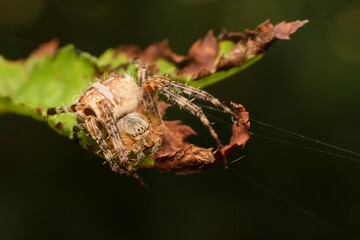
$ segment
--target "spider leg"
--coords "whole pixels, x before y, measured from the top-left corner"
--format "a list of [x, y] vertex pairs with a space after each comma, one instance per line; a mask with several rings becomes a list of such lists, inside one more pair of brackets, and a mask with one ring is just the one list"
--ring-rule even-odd
[[77, 111], [68, 106], [64, 106], [62, 107], [49, 108], [47, 111], [47, 116], [60, 114], [63, 113], [73, 112]]
[[173, 81], [169, 79], [165, 79], [168, 83], [170, 88], [180, 89], [184, 94], [187, 94], [196, 98], [202, 100], [206, 102], [209, 102], [215, 106], [222, 108], [224, 112], [228, 113], [229, 114], [236, 119], [239, 117], [228, 107], [222, 103], [216, 98], [207, 92], [203, 90], [189, 86], [178, 83]]
[[114, 159], [114, 158], [113, 154], [106, 141], [106, 140], [108, 133], [104, 133], [104, 130], [101, 129], [104, 128], [103, 123], [97, 120], [95, 116], [89, 116], [85, 121], [86, 126], [88, 131], [93, 139], [96, 141], [104, 156], [113, 171], [122, 175], [130, 175], [141, 184], [141, 185], [146, 186], [146, 185], [140, 177], [134, 170], [128, 161], [120, 164], [126, 169], [122, 169], [119, 164]]
[[86, 106], [82, 103], [77, 103], [70, 106], [57, 107], [53, 108], [48, 108], [47, 113], [48, 117], [50, 115], [54, 115], [64, 113], [74, 113], [83, 110]]
[[[78, 134], [81, 131], [86, 131], [88, 136], [89, 134], [86, 128], [86, 124], [83, 122], [78, 124], [73, 127], [73, 139], [76, 144], [80, 144]], [[93, 152], [94, 146], [98, 146], [98, 144], [94, 143], [85, 143], [84, 147], [85, 147], [88, 151]], [[101, 149], [100, 150], [102, 153]]]
[[212, 127], [210, 122], [200, 107], [196, 105], [188, 99], [180, 95], [173, 93], [170, 89], [166, 88], [162, 88], [162, 94], [164, 94], [169, 100], [173, 100], [176, 104], [185, 109], [195, 116], [197, 116], [203, 124], [207, 127], [209, 131], [216, 143], [218, 148], [220, 151], [224, 161], [226, 167], [228, 163], [227, 159], [223, 150], [223, 146], [219, 139], [218, 135]]
[[144, 109], [143, 109], [145, 112], [147, 116], [151, 116], [150, 121], [156, 126], [162, 125], [162, 119], [159, 112], [158, 105], [158, 94], [154, 87], [150, 85], [148, 81], [146, 81], [146, 82], [142, 87], [142, 98]]
[[[107, 104], [103, 104], [100, 102], [97, 104], [102, 106], [102, 119], [105, 119], [104, 128], [106, 125], [108, 136], [102, 139], [106, 139], [106, 140], [110, 139], [116, 151], [119, 162], [121, 166], [124, 166], [127, 175], [131, 175], [134, 179], [140, 183], [141, 185], [146, 186], [146, 185], [130, 163], [128, 156], [128, 152], [125, 151], [122, 140], [121, 140], [119, 131], [116, 124], [116, 121], [113, 116], [111, 110]], [[109, 162], [109, 163], [113, 171], [118, 172], [116, 171], [119, 166], [115, 166], [115, 171], [112, 164], [112, 162]], [[101, 140], [106, 144], [105, 140]], [[124, 174], [124, 172], [120, 173], [119, 171], [120, 174]], [[112, 158], [113, 160], [113, 155]]]
[[138, 65], [138, 70], [137, 74], [138, 76], [139, 85], [143, 85], [141, 84], [145, 81], [147, 74], [147, 68], [144, 64], [140, 63], [136, 64]]
[[107, 139], [111, 139], [115, 149], [117, 152], [119, 160], [122, 165], [124, 163], [128, 161], [127, 155], [123, 150], [124, 148], [120, 135], [119, 131], [116, 125], [116, 121], [112, 114], [110, 107], [106, 104], [105, 100], [97, 103], [98, 107], [102, 109], [101, 114], [101, 118], [104, 122], [104, 126], [106, 126], [108, 134]]
[[[85, 119], [84, 125], [86, 129], [86, 130], [94, 140], [95, 140], [103, 154], [106, 160], [107, 160], [112, 168], [114, 164], [110, 164], [113, 160], [113, 154], [111, 150], [106, 142], [106, 137], [107, 133], [103, 131], [104, 127], [102, 123], [98, 120], [97, 120], [95, 116], [90, 116]], [[119, 172], [121, 174], [125, 174], [125, 172]], [[116, 173], [117, 172], [119, 171], [116, 171], [113, 169]]]
[[237, 119], [238, 117], [231, 109], [224, 104], [222, 103], [216, 98], [207, 92], [203, 90], [189, 86], [176, 82], [168, 78], [159, 76], [153, 76], [149, 78], [151, 79], [151, 80], [156, 82], [161, 86], [167, 87], [174, 91], [180, 91], [180, 92], [204, 101], [209, 102], [215, 106], [222, 108], [224, 112], [228, 113], [229, 114], [233, 117]]
[[[163, 130], [163, 123], [162, 118], [159, 111], [158, 104], [158, 92], [154, 90], [157, 89], [151, 85], [148, 80], [144, 79], [142, 81], [142, 104], [143, 108], [140, 112], [141, 112], [148, 118], [151, 123], [152, 130], [150, 134], [151, 136], [151, 141], [153, 141], [154, 145], [152, 148], [151, 152], [151, 156], [154, 156], [160, 147], [162, 143], [161, 137], [160, 136]], [[142, 74], [145, 75], [146, 77], [146, 74]]]
[[90, 108], [87, 108], [85, 104], [79, 102], [69, 106], [58, 107], [52, 108], [48, 108], [45, 118], [45, 122], [47, 122], [49, 116], [54, 115], [65, 113], [75, 113], [77, 117], [77, 118], [82, 120], [85, 119], [86, 115], [90, 115], [94, 113], [93, 112]]

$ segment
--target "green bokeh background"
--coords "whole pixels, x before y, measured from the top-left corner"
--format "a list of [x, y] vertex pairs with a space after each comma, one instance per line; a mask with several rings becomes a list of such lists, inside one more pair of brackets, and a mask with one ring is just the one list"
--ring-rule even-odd
[[[243, 159], [232, 165], [231, 169], [253, 180], [288, 200], [282, 200], [246, 180], [241, 176], [219, 166], [197, 175], [181, 176], [162, 174], [155, 170], [143, 170], [141, 174], [150, 187], [142, 188], [131, 179], [113, 174], [106, 165], [101, 165], [102, 160], [84, 151], [78, 146], [51, 130], [44, 124], [23, 117], [9, 115], [0, 117], [0, 239], [347, 239], [344, 235], [360, 239], [360, 163], [254, 137], [239, 155], [246, 155]], [[10, 59], [24, 58], [40, 43], [57, 37], [62, 45], [73, 43], [81, 50], [97, 55], [106, 49], [125, 43], [135, 43], [144, 47], [152, 42], [167, 38], [175, 52], [185, 53], [193, 41], [202, 36], [211, 28], [218, 32], [223, 28], [236, 31], [255, 27], [268, 18], [275, 22], [286, 20], [309, 19], [310, 23], [293, 35], [292, 41], [278, 41], [260, 62], [233, 77], [206, 89], [224, 102], [235, 101], [245, 105], [253, 118], [343, 147], [360, 152], [359, 123], [360, 91], [360, 1], [316, 1], [254, 0], [242, 1], [190, 0], [137, 2], [108, 0], [101, 1], [31, 0], [0, 0], [0, 53]], [[192, 140], [210, 145], [205, 129], [193, 118], [175, 108], [168, 115], [182, 118], [200, 132], [200, 136]], [[217, 128], [224, 141], [229, 137], [228, 127], [218, 122]], [[255, 124], [252, 131], [269, 136], [275, 134]], [[312, 214], [306, 214], [293, 205], [299, 206]], [[227, 117], [219, 115], [224, 121], [231, 122]]]

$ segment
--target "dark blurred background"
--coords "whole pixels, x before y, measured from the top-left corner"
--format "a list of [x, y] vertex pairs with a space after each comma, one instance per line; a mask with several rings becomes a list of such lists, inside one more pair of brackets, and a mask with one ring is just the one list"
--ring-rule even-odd
[[[143, 170], [141, 174], [150, 187], [145, 189], [126, 177], [120, 177], [111, 172], [102, 160], [88, 153], [72, 142], [50, 130], [45, 124], [21, 116], [8, 115], [0, 117], [0, 239], [274, 239], [360, 239], [360, 163], [271, 141], [254, 136], [244, 150], [237, 154], [246, 156], [230, 166], [231, 170], [217, 166], [201, 174], [185, 176], [161, 173], [156, 170]], [[245, 105], [253, 118], [342, 147], [360, 152], [359, 132], [360, 82], [360, 2], [353, 0], [316, 1], [254, 0], [243, 1], [227, 0], [126, 1], [44, 0], [0, 0], [0, 53], [8, 59], [24, 58], [41, 43], [57, 37], [62, 45], [73, 43], [81, 50], [98, 55], [107, 48], [126, 43], [134, 43], [144, 47], [153, 42], [167, 38], [175, 52], [184, 54], [193, 42], [212, 28], [218, 33], [222, 28], [239, 32], [246, 28], [254, 28], [266, 19], [270, 19], [275, 23], [284, 20], [310, 19], [310, 23], [293, 35], [291, 41], [278, 41], [261, 61], [245, 71], [206, 89], [224, 102], [235, 101]], [[201, 133], [194, 141], [205, 139], [204, 144], [208, 144], [206, 132], [196, 119], [174, 108], [168, 118], [175, 112]], [[272, 137], [275, 133], [253, 123], [253, 132]], [[230, 136], [225, 124], [218, 122], [217, 126], [224, 141]], [[222, 120], [231, 122], [225, 115]]]

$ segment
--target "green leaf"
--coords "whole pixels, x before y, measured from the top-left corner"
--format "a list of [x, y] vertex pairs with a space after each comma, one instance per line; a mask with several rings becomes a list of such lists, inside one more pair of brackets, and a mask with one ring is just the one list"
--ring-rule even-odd
[[[40, 57], [36, 56], [32, 56], [25, 61], [13, 62], [9, 62], [0, 57], [0, 113], [14, 113], [32, 117], [43, 122], [47, 108], [57, 106], [69, 105], [76, 101], [76, 97], [93, 81], [94, 75], [94, 64], [87, 54], [82, 54], [78, 55], [71, 44], [60, 49], [54, 57], [47, 55]], [[60, 116], [50, 120], [49, 125], [53, 127], [58, 126], [56, 129], [62, 134], [70, 137], [72, 128], [76, 121], [73, 115], [67, 116]], [[59, 126], [59, 122], [62, 126], [60, 130]]]

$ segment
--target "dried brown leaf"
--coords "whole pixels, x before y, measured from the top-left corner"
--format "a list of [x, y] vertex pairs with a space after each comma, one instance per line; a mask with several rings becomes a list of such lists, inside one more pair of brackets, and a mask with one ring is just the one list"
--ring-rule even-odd
[[298, 21], [287, 23], [284, 21], [278, 24], [274, 27], [274, 34], [276, 38], [281, 39], [290, 39], [290, 35], [296, 31], [297, 31], [297, 29], [308, 23], [308, 20], [300, 21], [298, 19]]
[[[224, 30], [218, 37], [214, 36], [213, 31], [209, 31], [205, 37], [196, 41], [191, 47], [186, 56], [176, 54], [170, 48], [166, 40], [161, 42], [152, 44], [144, 50], [132, 45], [118, 48], [116, 54], [124, 52], [132, 59], [139, 59], [149, 66], [153, 74], [157, 74], [158, 70], [156, 66], [156, 61], [161, 58], [166, 60], [176, 65], [178, 70], [172, 75], [193, 79], [191, 80], [196, 80], [209, 75], [217, 71], [221, 71], [242, 65], [249, 59], [266, 51], [276, 39], [289, 39], [291, 34], [308, 22], [309, 20], [289, 22], [282, 22], [274, 26], [268, 19], [259, 25], [255, 30], [246, 30], [243, 32], [228, 32]], [[221, 55], [220, 46], [220, 41], [229, 40], [234, 43], [233, 49], [225, 55]]]
[[[162, 138], [162, 144], [160, 149], [157, 153], [156, 158], [160, 158], [166, 156], [172, 156], [179, 150], [184, 149], [190, 145], [190, 144], [184, 141], [189, 136], [197, 133], [190, 127], [186, 125], [182, 125], [180, 120], [176, 120], [174, 121], [164, 121], [164, 128]], [[161, 116], [164, 116], [167, 108], [171, 106], [171, 105], [165, 102], [161, 101], [159, 104], [159, 111]]]
[[141, 48], [138, 46], [134, 44], [130, 44], [132, 45], [122, 45], [116, 48], [116, 50], [114, 54], [114, 57], [118, 56], [120, 54], [124, 54], [131, 60], [137, 59], [142, 52]]
[[191, 144], [185, 142], [185, 138], [189, 137], [188, 136], [196, 134], [196, 132], [190, 127], [186, 125], [182, 125], [180, 120], [176, 120], [174, 121], [164, 121], [164, 128], [162, 138], [162, 142], [161, 149], [157, 152], [156, 157], [159, 158], [166, 156], [174, 155], [177, 151], [184, 149]]
[[[245, 108], [240, 104], [231, 103], [232, 108], [233, 106], [234, 112], [238, 117], [237, 121], [233, 123], [232, 130], [232, 136], [231, 136], [229, 144], [227, 144], [224, 148], [224, 152], [226, 156], [230, 155], [232, 151], [236, 149], [237, 147], [242, 146], [249, 140], [250, 136], [250, 129], [249, 112], [247, 112]], [[214, 153], [215, 158], [219, 161], [222, 161], [222, 155], [221, 155], [219, 150], [217, 149]]]
[[245, 108], [240, 104], [231, 103], [231, 104], [234, 109], [234, 111], [238, 117], [237, 121], [233, 124], [232, 131], [232, 135], [230, 141], [230, 143], [224, 147], [226, 152], [224, 153], [229, 154], [231, 150], [239, 146], [243, 145], [248, 141], [250, 137], [250, 132], [249, 134], [250, 129], [249, 112], [247, 112]]
[[162, 157], [156, 159], [155, 163], [155, 167], [162, 171], [169, 171], [174, 172], [177, 174], [189, 174], [201, 172], [209, 167], [213, 166], [216, 161], [211, 150], [212, 149], [207, 149], [192, 145], [190, 145], [185, 148], [177, 151], [172, 155]]
[[168, 60], [169, 60], [175, 63], [179, 63], [185, 60], [185, 56], [178, 55], [176, 54], [169, 48], [167, 40], [163, 40], [163, 41], [149, 45], [139, 56], [140, 59], [146, 62], [155, 62], [157, 59], [162, 58]]
[[217, 70], [222, 70], [230, 68], [243, 63], [247, 60], [253, 57], [266, 51], [271, 44], [277, 39], [290, 39], [290, 35], [298, 29], [308, 22], [308, 20], [291, 22], [287, 23], [286, 22], [282, 22], [274, 26], [269, 20], [267, 20], [259, 25], [256, 30], [246, 30], [245, 34], [237, 33], [229, 33], [223, 32], [219, 37], [219, 39], [231, 39], [237, 42], [235, 47], [232, 50], [226, 57], [222, 56], [217, 66]]
[[190, 76], [193, 79], [200, 78], [208, 75], [215, 71], [215, 62], [217, 58], [219, 51], [219, 47], [218, 42], [213, 33], [213, 31], [209, 31], [206, 36], [202, 39], [197, 40], [192, 46], [189, 51], [188, 56], [188, 60], [182, 65], [182, 69], [179, 72], [180, 75]]

